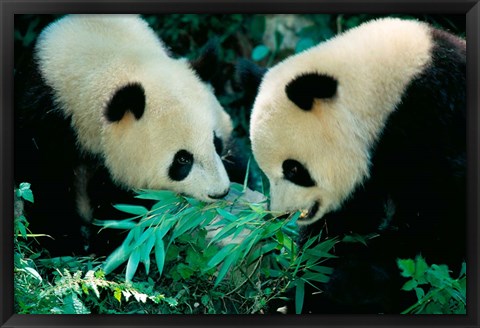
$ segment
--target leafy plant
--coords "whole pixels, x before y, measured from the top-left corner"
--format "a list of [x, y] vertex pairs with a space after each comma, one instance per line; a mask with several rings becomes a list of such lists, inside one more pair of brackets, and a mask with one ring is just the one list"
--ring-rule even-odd
[[[168, 297], [154, 289], [155, 284], [151, 280], [146, 283], [130, 283], [107, 280], [97, 260], [87, 257], [64, 257], [48, 259], [41, 259], [42, 253], [35, 253], [30, 249], [29, 244], [36, 237], [45, 235], [36, 235], [29, 233], [27, 220], [23, 213], [23, 200], [33, 202], [33, 196], [28, 183], [21, 183], [20, 187], [14, 190], [15, 198], [14, 241], [15, 248], [14, 259], [14, 288], [15, 312], [21, 314], [71, 314], [104, 313], [125, 313], [133, 308], [135, 313], [158, 312], [173, 307], [177, 304], [174, 298]], [[144, 304], [148, 302], [154, 305], [146, 311], [141, 311], [137, 304]]]
[[[130, 230], [127, 237], [120, 247], [107, 258], [103, 267], [107, 274], [113, 271], [126, 262], [125, 277], [126, 281], [131, 281], [138, 272], [139, 263], [143, 263], [146, 274], [150, 272], [150, 262], [155, 261], [159, 279], [167, 279], [180, 290], [185, 290], [186, 284], [192, 285], [192, 280], [196, 281], [195, 286], [202, 286], [204, 304], [207, 298], [212, 299], [211, 291], [216, 291], [225, 296], [236, 294], [229, 308], [238, 296], [251, 305], [247, 309], [247, 313], [254, 313], [262, 310], [271, 299], [281, 297], [288, 288], [296, 288], [297, 313], [301, 311], [304, 294], [304, 285], [314, 282], [327, 282], [331, 269], [320, 264], [333, 256], [329, 252], [338, 240], [334, 239], [319, 242], [319, 237], [311, 238], [301, 250], [296, 244], [295, 238], [298, 233], [295, 222], [301, 213], [294, 213], [286, 220], [276, 218], [277, 214], [266, 210], [265, 199], [260, 193], [255, 193], [238, 184], [232, 184], [230, 193], [226, 200], [208, 204], [167, 191], [140, 190], [137, 197], [157, 201], [150, 210], [142, 207], [129, 205], [116, 205], [117, 209], [134, 215], [131, 219], [119, 221], [96, 221], [95, 223], [110, 228]], [[236, 312], [244, 311], [237, 308]]]
[[429, 266], [422, 256], [418, 255], [415, 259], [400, 259], [396, 262], [401, 270], [401, 275], [406, 278], [411, 278], [403, 285], [402, 290], [409, 291], [415, 291], [418, 302], [401, 313], [403, 314], [466, 314], [466, 263], [463, 262], [461, 271], [457, 279], [450, 277], [450, 271], [446, 265], [439, 265], [433, 264]]

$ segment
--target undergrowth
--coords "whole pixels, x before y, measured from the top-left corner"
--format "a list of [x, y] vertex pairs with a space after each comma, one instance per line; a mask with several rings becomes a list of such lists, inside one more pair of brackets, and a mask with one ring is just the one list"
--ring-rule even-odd
[[137, 198], [156, 200], [151, 209], [125, 204], [116, 205], [117, 209], [132, 214], [132, 218], [119, 221], [96, 221], [106, 228], [130, 230], [124, 242], [104, 262], [94, 258], [79, 258], [69, 257], [46, 259], [30, 250], [29, 245], [28, 223], [22, 214], [15, 219], [15, 236], [16, 250], [15, 273], [16, 305], [18, 313], [210, 313], [265, 313], [271, 300], [284, 297], [286, 290], [296, 288], [296, 311], [300, 313], [303, 302], [305, 284], [326, 282], [332, 269], [322, 265], [325, 260], [335, 256], [329, 253], [338, 240], [334, 239], [318, 242], [317, 237], [310, 239], [301, 250], [294, 241], [298, 233], [295, 222], [300, 213], [294, 213], [286, 220], [277, 218], [275, 214], [266, 210], [264, 195], [249, 190], [238, 184], [232, 184], [232, 191], [224, 201], [208, 204], [167, 191], [141, 190]]
[[[320, 236], [309, 239], [301, 249], [295, 241], [298, 233], [295, 222], [300, 213], [292, 213], [288, 219], [278, 219], [276, 213], [266, 210], [265, 196], [237, 184], [232, 184], [232, 191], [225, 200], [208, 204], [167, 191], [142, 190], [138, 192], [137, 198], [154, 200], [155, 204], [149, 209], [143, 207], [124, 204], [116, 205], [117, 209], [132, 214], [130, 219], [118, 221], [96, 221], [106, 228], [130, 230], [125, 240], [106, 260], [90, 257], [65, 257], [49, 258], [42, 253], [35, 253], [30, 246], [40, 238], [49, 238], [44, 235], [30, 233], [27, 219], [23, 214], [23, 201], [34, 202], [29, 183], [22, 183], [15, 191], [14, 260], [15, 312], [21, 314], [171, 314], [246, 314], [275, 312], [267, 307], [272, 300], [286, 300], [287, 291], [294, 289], [296, 313], [301, 313], [306, 283], [317, 286], [328, 281], [332, 268], [324, 265], [324, 261], [333, 257], [331, 250], [337, 242], [368, 242], [360, 236], [348, 236], [341, 241], [335, 238], [320, 241]], [[402, 289], [406, 292], [415, 292], [418, 300], [402, 314], [466, 314], [466, 266], [464, 262], [459, 276], [453, 279], [447, 266], [434, 264], [429, 266], [420, 255], [414, 259], [399, 259], [397, 263], [401, 274], [407, 280]]]

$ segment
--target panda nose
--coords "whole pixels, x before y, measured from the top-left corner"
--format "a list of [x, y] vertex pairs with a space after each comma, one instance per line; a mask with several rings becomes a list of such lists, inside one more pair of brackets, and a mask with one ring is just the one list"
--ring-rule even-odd
[[213, 199], [220, 199], [225, 197], [229, 192], [229, 188], [227, 188], [224, 193], [218, 194], [214, 194], [212, 195], [210, 194], [207, 196]]

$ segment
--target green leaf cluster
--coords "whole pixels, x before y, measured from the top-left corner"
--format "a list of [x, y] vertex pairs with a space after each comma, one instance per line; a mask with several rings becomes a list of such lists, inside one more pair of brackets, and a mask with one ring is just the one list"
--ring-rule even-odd
[[144, 283], [127, 283], [115, 276], [115, 280], [107, 280], [98, 260], [87, 257], [67, 257], [45, 258], [44, 252], [34, 252], [31, 243], [38, 242], [34, 239], [41, 235], [34, 235], [27, 232], [28, 222], [24, 215], [21, 199], [25, 194], [30, 199], [30, 184], [22, 183], [19, 188], [14, 190], [15, 195], [14, 242], [15, 247], [14, 256], [14, 299], [15, 313], [22, 314], [73, 314], [106, 313], [169, 313], [171, 308], [176, 306], [176, 300], [159, 291], [151, 279]]
[[416, 314], [466, 314], [466, 263], [463, 262], [461, 271], [459, 275], [456, 279], [452, 278], [448, 266], [433, 264], [429, 266], [423, 257], [419, 255], [414, 259], [398, 259], [397, 264], [403, 277], [408, 278], [402, 288], [405, 291], [415, 291], [418, 302], [401, 313], [405, 314], [409, 313]]
[[[296, 288], [297, 311], [301, 311], [304, 294], [303, 284], [327, 283], [331, 269], [320, 264], [324, 261], [335, 256], [329, 253], [338, 240], [332, 239], [320, 242], [320, 237], [311, 238], [301, 250], [295, 241], [298, 234], [296, 221], [301, 213], [295, 212], [287, 220], [276, 218], [280, 214], [266, 210], [266, 200], [262, 194], [253, 192], [241, 185], [232, 183], [230, 193], [224, 200], [208, 204], [167, 191], [139, 190], [137, 198], [156, 200], [151, 209], [127, 205], [115, 206], [120, 210], [132, 214], [132, 218], [121, 221], [95, 221], [100, 225], [110, 228], [129, 230], [125, 242], [106, 259], [103, 268], [108, 275], [126, 262], [125, 279], [131, 282], [138, 273], [139, 263], [144, 263], [145, 273], [149, 274], [150, 261], [155, 262], [157, 270], [150, 275], [170, 287], [179, 302], [185, 304], [191, 313], [256, 313], [262, 311], [272, 299], [280, 297], [290, 288]], [[238, 308], [238, 299], [243, 299], [244, 305]], [[203, 303], [209, 303], [208, 309], [203, 307]], [[220, 298], [224, 299], [220, 304], [216, 301]]]

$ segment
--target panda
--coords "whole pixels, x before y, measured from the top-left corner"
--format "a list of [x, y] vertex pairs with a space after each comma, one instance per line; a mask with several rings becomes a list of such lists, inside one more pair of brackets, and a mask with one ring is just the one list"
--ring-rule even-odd
[[167, 189], [208, 202], [223, 198], [229, 192], [230, 180], [220, 157], [225, 153], [232, 131], [232, 123], [229, 115], [225, 112], [207, 83], [216, 62], [213, 47], [207, 46], [199, 58], [190, 62], [184, 59], [174, 59], [156, 34], [139, 15], [68, 15], [52, 23], [41, 32], [36, 43], [30, 69], [15, 71], [15, 183], [26, 181], [31, 183], [36, 202], [27, 212], [32, 232], [49, 234], [54, 240], [42, 238], [42, 245], [54, 255], [79, 254], [94, 252], [105, 253], [103, 238], [93, 233], [88, 237], [92, 219], [117, 219], [121, 213], [111, 206], [116, 203], [131, 203], [134, 189]]
[[[270, 182], [270, 209], [283, 212], [303, 211], [298, 221], [304, 243], [308, 236], [321, 234], [321, 239], [353, 235], [372, 236], [365, 244], [341, 242], [334, 247], [335, 257], [324, 264], [334, 269], [328, 283], [319, 286], [323, 293], [307, 293], [303, 312], [308, 313], [399, 313], [416, 302], [414, 293], [400, 290], [405, 281], [400, 275], [396, 259], [415, 258], [419, 253], [430, 264], [447, 264], [452, 271], [458, 270], [466, 255], [466, 81], [466, 43], [463, 39], [419, 21], [394, 18], [383, 18], [367, 22], [314, 47], [292, 56], [273, 66], [263, 76], [249, 77], [250, 81], [260, 81], [250, 120], [250, 136], [253, 155]], [[262, 71], [243, 64], [243, 76]]]

